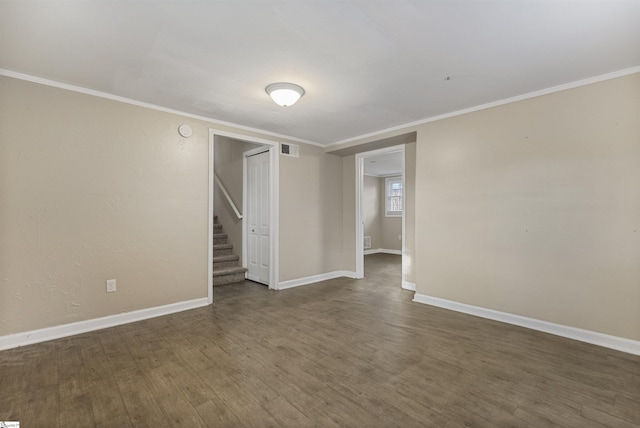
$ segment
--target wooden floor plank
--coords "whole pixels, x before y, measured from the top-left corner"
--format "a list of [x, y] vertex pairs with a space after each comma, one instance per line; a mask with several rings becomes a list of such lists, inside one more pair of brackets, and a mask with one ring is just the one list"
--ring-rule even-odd
[[258, 380], [250, 378], [241, 373], [231, 375], [212, 369], [208, 369], [200, 374], [203, 379], [211, 388], [225, 403], [231, 412], [247, 426], [257, 427], [261, 426], [276, 427], [280, 426], [276, 420], [265, 410], [263, 406], [267, 406], [271, 401], [277, 398], [277, 394], [267, 385], [263, 384]]
[[134, 427], [151, 427], [170, 426], [169, 420], [165, 415], [158, 401], [147, 386], [144, 375], [137, 369], [132, 369], [127, 371], [125, 376], [118, 378], [117, 384], [131, 422]]
[[92, 379], [91, 384], [90, 395], [96, 427], [111, 427], [115, 426], [122, 427], [134, 427], [128, 414], [124, 399], [118, 386], [117, 380], [113, 377], [106, 377], [101, 379]]
[[59, 420], [59, 398], [57, 386], [49, 386], [47, 387], [35, 390], [29, 392], [29, 399], [23, 405], [19, 419], [21, 425], [37, 427], [56, 426]]
[[196, 410], [208, 427], [238, 427], [243, 426], [243, 422], [234, 414], [226, 403], [217, 397], [216, 397], [197, 406]]
[[146, 373], [146, 380], [151, 392], [169, 421], [169, 426], [202, 427], [206, 427], [206, 425], [198, 413], [179, 389], [174, 380], [165, 367], [160, 367], [151, 370]]
[[[59, 425], [61, 427], [94, 427], [97, 425], [95, 419], [93, 411], [92, 399], [89, 393], [75, 394], [65, 394], [64, 391], [60, 391], [60, 402]], [[57, 426], [52, 424], [46, 426]]]

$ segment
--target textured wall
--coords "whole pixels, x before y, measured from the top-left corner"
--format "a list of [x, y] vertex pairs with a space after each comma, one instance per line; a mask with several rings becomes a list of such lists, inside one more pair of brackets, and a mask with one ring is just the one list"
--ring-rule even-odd
[[418, 131], [416, 171], [416, 276], [418, 293], [636, 340], [640, 338], [640, 73], [581, 87], [423, 125]]
[[378, 249], [382, 248], [381, 233], [381, 217], [385, 214], [380, 210], [384, 200], [384, 196], [381, 192], [380, 186], [381, 182], [379, 177], [369, 176], [365, 175], [363, 182], [363, 191], [362, 195], [363, 203], [362, 209], [363, 223], [363, 235], [371, 237], [371, 249]]
[[285, 281], [345, 269], [342, 246], [342, 205], [343, 201], [342, 166], [342, 158], [331, 154], [326, 154], [322, 148], [309, 145], [300, 145], [300, 158], [280, 156], [280, 280]]
[[[24, 331], [204, 297], [207, 293], [207, 196], [208, 130], [204, 123], [117, 102], [0, 76], [0, 335]], [[189, 140], [178, 136], [177, 127], [186, 122], [194, 128], [194, 134]], [[105, 279], [117, 278], [118, 292], [105, 294]]]
[[355, 245], [356, 241], [355, 220], [356, 222], [356, 180], [355, 155], [342, 157], [342, 241], [343, 269], [353, 272], [356, 270], [356, 259], [355, 255], [356, 249]]
[[416, 164], [416, 143], [410, 143], [405, 145], [405, 233], [403, 270], [404, 280], [415, 285], [415, 247], [416, 243], [415, 236], [415, 186]]
[[402, 217], [386, 217], [386, 182], [385, 178], [379, 178], [380, 203], [379, 207], [380, 215], [380, 248], [388, 250], [393, 250], [398, 251], [402, 250], [402, 240], [397, 238], [402, 235]]

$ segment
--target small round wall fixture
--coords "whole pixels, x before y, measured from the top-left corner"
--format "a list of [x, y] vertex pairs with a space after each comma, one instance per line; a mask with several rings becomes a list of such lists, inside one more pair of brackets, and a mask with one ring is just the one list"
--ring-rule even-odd
[[294, 105], [305, 93], [304, 89], [298, 85], [290, 83], [280, 82], [268, 85], [265, 90], [268, 93], [275, 103], [281, 106], [286, 107]]
[[192, 128], [188, 125], [187, 124], [183, 124], [179, 126], [178, 130], [179, 134], [183, 137], [188, 138], [193, 134]]

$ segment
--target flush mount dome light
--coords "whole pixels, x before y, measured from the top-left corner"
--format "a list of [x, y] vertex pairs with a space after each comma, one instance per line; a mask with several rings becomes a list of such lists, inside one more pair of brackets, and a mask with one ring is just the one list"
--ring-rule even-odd
[[303, 88], [297, 85], [290, 83], [274, 83], [266, 86], [266, 91], [277, 105], [285, 107], [292, 106], [303, 96], [305, 92]]

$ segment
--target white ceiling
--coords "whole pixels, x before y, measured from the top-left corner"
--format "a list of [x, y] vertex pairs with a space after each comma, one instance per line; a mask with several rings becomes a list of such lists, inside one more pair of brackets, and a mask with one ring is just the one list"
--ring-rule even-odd
[[398, 150], [397, 152], [385, 153], [367, 156], [364, 159], [364, 174], [381, 177], [397, 175], [401, 175], [403, 171], [402, 152]]
[[[258, 1], [166, 1], [102, 0], [68, 1], [0, 0], [0, 69], [74, 85], [193, 114], [326, 145], [376, 131], [640, 65], [640, 1], [532, 1], [417, 1], [400, 0], [326, 1]], [[294, 107], [284, 108], [275, 105], [263, 90], [269, 83], [287, 80], [305, 87], [306, 95]]]

